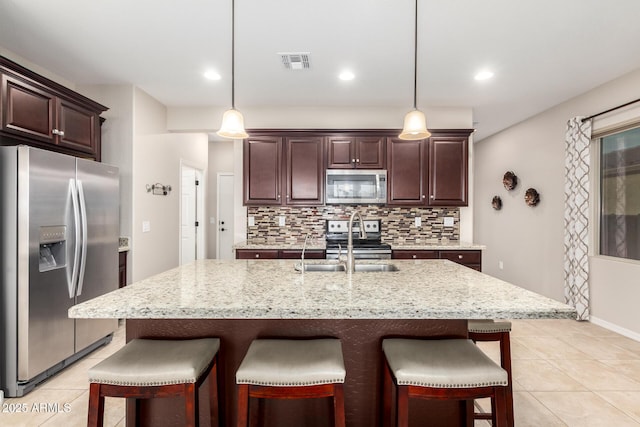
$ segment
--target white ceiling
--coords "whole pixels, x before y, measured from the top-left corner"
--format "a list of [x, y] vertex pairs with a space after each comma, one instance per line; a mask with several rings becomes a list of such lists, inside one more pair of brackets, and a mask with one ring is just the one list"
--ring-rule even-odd
[[[640, 67], [640, 0], [419, 0], [418, 107], [472, 107], [479, 140], [550, 107]], [[0, 46], [76, 84], [134, 84], [168, 106], [230, 106], [231, 94], [231, 0], [0, 0]], [[295, 106], [349, 107], [380, 106], [411, 108], [413, 101], [413, 0], [236, 0], [236, 107]], [[304, 71], [285, 70], [277, 53], [294, 51], [311, 52], [311, 70]], [[473, 74], [487, 66], [496, 73], [491, 81], [476, 82]], [[357, 78], [349, 83], [338, 80], [337, 75], [344, 66], [352, 69]], [[220, 81], [207, 81], [201, 76], [207, 68], [214, 68], [223, 76]]]

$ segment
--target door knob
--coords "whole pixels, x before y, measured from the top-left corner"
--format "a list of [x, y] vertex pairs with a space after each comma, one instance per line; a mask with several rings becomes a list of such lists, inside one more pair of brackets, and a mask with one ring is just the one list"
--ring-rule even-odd
[[225, 228], [221, 228], [220, 231], [225, 231]]

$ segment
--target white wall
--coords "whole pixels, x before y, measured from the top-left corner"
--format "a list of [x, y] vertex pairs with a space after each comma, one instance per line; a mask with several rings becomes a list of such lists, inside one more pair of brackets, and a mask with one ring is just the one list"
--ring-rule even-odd
[[[474, 150], [475, 186], [474, 236], [477, 243], [488, 245], [483, 258], [483, 271], [490, 274], [560, 301], [564, 300], [563, 282], [564, 140], [566, 121], [573, 116], [587, 116], [638, 98], [640, 94], [640, 69], [581, 95], [475, 144]], [[631, 333], [640, 334], [640, 318], [637, 314], [636, 304], [640, 297], [640, 287], [637, 279], [640, 275], [640, 263], [622, 263], [602, 257], [592, 257], [590, 285], [592, 297], [592, 316]], [[541, 195], [541, 203], [535, 208], [526, 207], [523, 199], [525, 189], [535, 187]], [[509, 170], [514, 171], [520, 180], [516, 190], [507, 193], [501, 182], [503, 174]], [[502, 211], [496, 211], [490, 207], [493, 195], [500, 195], [504, 201]], [[498, 261], [503, 261], [504, 270], [498, 268]]]
[[[207, 167], [207, 136], [203, 134], [168, 134], [165, 129], [166, 121], [166, 108], [157, 101], [141, 90], [136, 89], [134, 99], [134, 128], [133, 171], [133, 229], [132, 238], [134, 249], [132, 253], [133, 263], [133, 281], [137, 281], [179, 265], [180, 229], [180, 190], [181, 162], [206, 171]], [[172, 191], [166, 196], [154, 195], [146, 191], [146, 184], [159, 183], [172, 186]], [[143, 221], [150, 222], [150, 232], [142, 232]]]
[[217, 206], [217, 174], [225, 172], [228, 173], [234, 173], [234, 164], [233, 140], [211, 140], [208, 144], [209, 149], [208, 162], [208, 177], [207, 182], [208, 186], [207, 197], [207, 218], [214, 218], [215, 224], [209, 224], [207, 236], [207, 257], [213, 259], [217, 257], [216, 246], [216, 241], [218, 228], [217, 223], [218, 219], [216, 210]]

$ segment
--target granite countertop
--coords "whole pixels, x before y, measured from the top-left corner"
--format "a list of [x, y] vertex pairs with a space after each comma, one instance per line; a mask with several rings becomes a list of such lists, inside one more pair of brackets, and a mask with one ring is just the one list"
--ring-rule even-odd
[[[481, 250], [486, 249], [486, 246], [467, 242], [452, 241], [444, 242], [439, 241], [435, 242], [429, 242], [425, 241], [424, 243], [406, 242], [390, 242], [392, 250]], [[251, 249], [255, 250], [264, 249], [297, 249], [301, 250], [303, 247], [303, 242], [271, 243], [248, 243], [246, 240], [238, 243], [234, 244], [234, 249]], [[319, 249], [323, 250], [327, 247], [324, 240], [319, 240], [315, 242], [307, 245], [307, 249]]]
[[167, 318], [174, 319], [196, 318], [275, 319], [448, 319], [533, 318], [575, 318], [575, 310], [564, 304], [447, 260], [392, 260], [400, 271], [379, 273], [311, 272], [302, 273], [294, 271], [294, 260], [200, 260], [165, 272], [69, 308], [69, 316], [73, 318], [126, 318], [149, 319]]
[[127, 237], [120, 237], [119, 240], [119, 246], [118, 251], [121, 252], [129, 251], [129, 238]]

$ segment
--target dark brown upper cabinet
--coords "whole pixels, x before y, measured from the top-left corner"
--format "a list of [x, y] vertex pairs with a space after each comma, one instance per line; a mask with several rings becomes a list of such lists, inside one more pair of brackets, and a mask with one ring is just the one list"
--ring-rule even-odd
[[327, 136], [327, 168], [332, 169], [384, 169], [386, 166], [386, 152], [385, 148], [386, 138], [383, 136]]
[[468, 206], [468, 139], [471, 131], [465, 130], [464, 131], [436, 132], [429, 138], [428, 169], [429, 177], [429, 191], [428, 206]]
[[101, 148], [100, 115], [107, 108], [56, 83], [34, 73], [0, 56], [0, 72], [2, 80], [0, 110], [0, 142], [4, 145], [21, 143], [86, 158], [100, 160]]
[[388, 138], [387, 143], [388, 187], [388, 204], [399, 206], [468, 206], [468, 140], [472, 130], [463, 129], [461, 130], [433, 130], [430, 138], [424, 140], [414, 141], [401, 140], [397, 138]]
[[286, 198], [285, 203], [288, 205], [320, 205], [324, 203], [324, 147], [322, 137], [311, 137], [289, 137], [285, 138], [286, 155], [286, 172], [284, 176], [286, 183]]
[[245, 205], [282, 205], [281, 187], [283, 138], [274, 136], [253, 136], [244, 140], [243, 159], [244, 187], [243, 192]]
[[322, 136], [282, 136], [260, 135], [253, 135], [244, 141], [244, 204], [261, 206], [276, 205], [303, 205], [308, 206], [324, 204], [324, 148]]
[[427, 140], [408, 141], [397, 138], [388, 138], [387, 143], [387, 170], [388, 179], [387, 204], [401, 206], [421, 206], [426, 205], [427, 177]]

